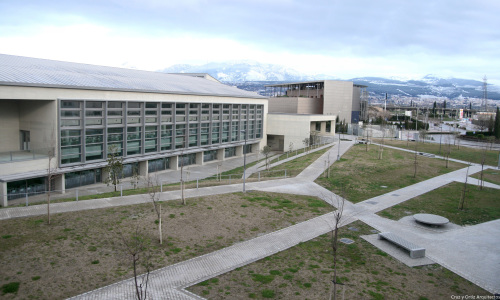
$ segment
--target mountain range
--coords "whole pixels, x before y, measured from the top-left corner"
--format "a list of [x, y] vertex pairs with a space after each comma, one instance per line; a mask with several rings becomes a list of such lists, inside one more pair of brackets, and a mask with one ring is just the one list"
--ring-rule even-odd
[[[264, 94], [265, 90], [264, 85], [277, 83], [322, 80], [341, 80], [325, 74], [305, 75], [293, 69], [278, 65], [261, 63], [253, 61], [232, 61], [217, 63], [213, 62], [202, 65], [194, 65], [182, 64], [174, 65], [161, 71], [167, 73], [207, 73], [224, 83], [236, 86], [243, 89], [254, 91]], [[365, 85], [371, 96], [382, 97], [386, 94], [392, 95], [414, 97], [432, 96], [452, 99], [469, 98], [483, 98], [483, 81], [454, 78], [444, 78], [434, 75], [428, 75], [418, 79], [404, 79], [373, 77], [360, 77], [348, 79], [356, 84]], [[500, 87], [488, 83], [488, 99], [500, 100]]]

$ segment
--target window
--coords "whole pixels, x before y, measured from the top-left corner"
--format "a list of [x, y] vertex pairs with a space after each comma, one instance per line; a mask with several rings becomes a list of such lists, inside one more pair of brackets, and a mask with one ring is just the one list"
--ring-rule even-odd
[[161, 146], [161, 151], [167, 150], [171, 150], [172, 148], [172, 133], [173, 135], [172, 125], [162, 125], [161, 128], [161, 143], [160, 148]]
[[238, 137], [239, 123], [238, 121], [234, 121], [232, 122], [231, 131], [231, 141], [237, 141]]
[[145, 153], [157, 152], [158, 150], [158, 141], [157, 126], [146, 126], [145, 129]]
[[148, 161], [148, 172], [154, 172], [170, 169], [170, 158], [168, 157], [164, 158], [162, 158]]
[[200, 145], [205, 146], [203, 145], [208, 145], [209, 135], [209, 127], [210, 123], [202, 123], [201, 125], [200, 134], [201, 132], [200, 139]]
[[203, 161], [206, 162], [212, 161], [217, 159], [217, 150], [212, 150], [208, 151], [204, 151], [203, 157]]
[[140, 127], [127, 127], [127, 155], [132, 155], [141, 154], [142, 147], [141, 138], [142, 128]]
[[321, 131], [321, 123], [320, 122], [316, 122], [315, 125], [315, 130], [317, 131]]
[[194, 147], [198, 145], [198, 124], [189, 124], [189, 147]]
[[225, 158], [227, 158], [232, 157], [236, 155], [236, 147], [232, 147], [228, 148], [225, 148], [224, 151]]
[[181, 156], [179, 156], [178, 165], [178, 167], [186, 166], [196, 164], [196, 153], [191, 153], [193, 154], [188, 154]]
[[107, 139], [108, 141], [107, 145], [108, 149], [108, 153], [109, 153], [114, 150], [117, 156], [123, 156], [123, 128], [109, 128], [107, 129], [108, 133]]
[[81, 130], [61, 130], [61, 164], [77, 163], [82, 161], [81, 152]]
[[326, 123], [326, 127], [325, 131], [327, 132], [331, 132], [331, 121], [327, 121]]
[[228, 142], [229, 140], [229, 126], [230, 128], [229, 122], [223, 122], [222, 127], [222, 137], [221, 142], [224, 143]]
[[219, 140], [220, 136], [220, 123], [212, 123], [212, 144], [217, 144], [221, 142]]
[[86, 161], [99, 160], [104, 159], [103, 142], [103, 129], [87, 129], [85, 132], [86, 136], [85, 137], [85, 153]]

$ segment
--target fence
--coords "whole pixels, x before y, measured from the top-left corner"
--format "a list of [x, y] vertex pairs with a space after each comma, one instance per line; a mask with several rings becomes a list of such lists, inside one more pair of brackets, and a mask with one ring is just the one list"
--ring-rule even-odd
[[[148, 189], [145, 180], [132, 180], [124, 181], [116, 186], [116, 192], [114, 186], [108, 186], [101, 184], [90, 187], [82, 188], [82, 187], [65, 190], [63, 194], [61, 190], [52, 190], [50, 194], [51, 203], [86, 200], [93, 199], [133, 195], [148, 194]], [[234, 174], [224, 175], [220, 174], [201, 179], [189, 180], [184, 180], [184, 189], [190, 189], [223, 185], [243, 183], [243, 174]], [[9, 205], [25, 206], [47, 202], [48, 197], [46, 189], [35, 191], [26, 191], [14, 193], [8, 193]], [[286, 178], [297, 175], [301, 170], [284, 170], [273, 170], [256, 172], [246, 179], [246, 183]], [[174, 181], [158, 180], [157, 185], [159, 188], [160, 192], [172, 191], [180, 189], [180, 181]]]

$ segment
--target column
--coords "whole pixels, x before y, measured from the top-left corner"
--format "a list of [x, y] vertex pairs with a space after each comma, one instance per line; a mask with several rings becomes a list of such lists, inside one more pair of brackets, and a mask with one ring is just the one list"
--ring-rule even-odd
[[239, 157], [243, 156], [243, 145], [239, 146], [236, 146], [236, 153], [235, 153], [236, 155], [234, 156]]
[[203, 153], [205, 152], [200, 152], [196, 153], [196, 165], [202, 165], [204, 164], [203, 157]]
[[145, 177], [149, 176], [148, 175], [148, 161], [142, 161], [140, 162], [139, 163], [139, 175]]
[[8, 206], [7, 189], [7, 182], [0, 182], [0, 205], [1, 203], [2, 207], [6, 207]]
[[225, 153], [224, 149], [222, 148], [220, 149], [218, 149], [217, 152], [217, 160], [222, 161], [226, 160], [225, 159], [224, 155]]
[[54, 178], [55, 188], [56, 192], [59, 192], [63, 194], [65, 193], [65, 174], [63, 173], [64, 174], [55, 175]]
[[171, 157], [170, 158], [170, 169], [173, 170], [179, 170], [179, 165], [178, 167], [179, 160], [179, 156], [173, 156]]

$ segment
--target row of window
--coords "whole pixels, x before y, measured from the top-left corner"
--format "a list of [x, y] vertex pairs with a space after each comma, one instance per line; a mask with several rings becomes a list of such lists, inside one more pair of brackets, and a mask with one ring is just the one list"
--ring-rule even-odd
[[[210, 104], [188, 103], [126, 102], [83, 101], [72, 101], [62, 100], [60, 104], [61, 128], [61, 165], [104, 160], [110, 151], [124, 157], [192, 147], [198, 147], [254, 139], [262, 137], [262, 105], [244, 104]], [[157, 116], [170, 111], [176, 114], [201, 115], [218, 113], [222, 111], [223, 115], [232, 111], [232, 117], [238, 118], [231, 121], [217, 121], [205, 122], [197, 120], [182, 121], [171, 124], [149, 125], [141, 120]], [[123, 116], [126, 111], [127, 118], [134, 118], [139, 121], [127, 122], [126, 126], [120, 121], [109, 121], [119, 116]], [[103, 116], [106, 111], [108, 122], [94, 121]], [[93, 122], [88, 122], [87, 116], [83, 124], [83, 115], [92, 117]], [[239, 119], [243, 114], [247, 117]]]
[[93, 101], [75, 101], [63, 100], [61, 103], [61, 125], [64, 127], [75, 127], [82, 126], [84, 121], [86, 126], [110, 125], [139, 124], [162, 124], [178, 122], [186, 122], [232, 120], [245, 120], [262, 119], [262, 114], [263, 106], [251, 104], [228, 104], [174, 103], [144, 102], [115, 102]]

